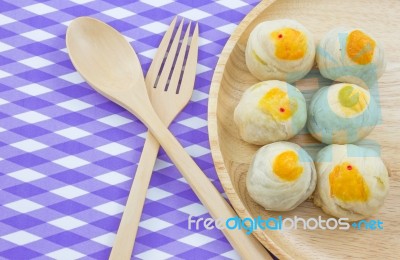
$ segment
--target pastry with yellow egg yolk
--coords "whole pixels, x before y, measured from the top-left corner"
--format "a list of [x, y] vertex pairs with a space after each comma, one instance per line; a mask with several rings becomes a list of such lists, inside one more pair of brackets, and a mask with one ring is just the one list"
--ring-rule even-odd
[[314, 203], [318, 206], [322, 208], [324, 212], [338, 218], [348, 218], [349, 221], [355, 221], [366, 218], [376, 213], [383, 204], [388, 193], [389, 185], [389, 181], [388, 172], [382, 160], [374, 150], [354, 145], [330, 145], [321, 150], [318, 154], [316, 160], [316, 166], [318, 177], [317, 187], [314, 196]]
[[276, 142], [271, 144], [264, 146], [259, 149], [254, 157], [246, 178], [247, 189], [251, 198], [267, 210], [278, 211], [287, 211], [292, 210], [308, 198], [314, 191], [316, 184], [316, 170], [313, 161], [306, 151], [296, 144], [287, 142]]
[[365, 88], [369, 88], [376, 87], [377, 80], [381, 77], [385, 70], [386, 64], [383, 47], [371, 34], [363, 30], [354, 28], [353, 29], [337, 28], [329, 32], [322, 38], [317, 47], [316, 59], [320, 71], [323, 76], [329, 79], [341, 82], [351, 83], [359, 85]]
[[380, 113], [378, 106], [370, 92], [356, 85], [347, 83], [340, 83], [328, 87], [324, 87], [318, 90], [313, 96], [309, 106], [307, 127], [310, 133], [319, 141], [329, 144], [341, 144], [352, 143], [361, 140], [371, 132], [378, 122]]
[[274, 142], [288, 140], [299, 132], [305, 125], [307, 116], [305, 99], [301, 92], [296, 88], [285, 82], [274, 80], [272, 81], [266, 81], [256, 84], [245, 91], [241, 99], [234, 112], [234, 120], [239, 130], [239, 134], [244, 141], [254, 144], [263, 145]]
[[315, 46], [312, 34], [301, 24], [293, 20], [283, 19], [263, 22], [257, 25], [251, 33], [248, 40], [246, 48], [246, 63], [249, 70], [255, 77], [262, 81], [274, 79], [285, 81], [290, 83], [298, 80], [304, 77], [311, 69], [314, 63], [315, 53]]

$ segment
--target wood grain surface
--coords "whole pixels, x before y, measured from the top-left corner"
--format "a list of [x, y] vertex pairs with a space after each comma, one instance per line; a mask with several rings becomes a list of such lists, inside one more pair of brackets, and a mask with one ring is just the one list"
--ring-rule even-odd
[[[268, 212], [258, 205], [248, 196], [245, 184], [245, 179], [251, 159], [258, 147], [244, 142], [239, 138], [238, 131], [233, 121], [233, 112], [244, 91], [258, 81], [249, 72], [245, 63], [244, 52], [249, 34], [254, 27], [262, 21], [286, 18], [297, 20], [309, 29], [314, 35], [316, 42], [328, 31], [338, 26], [357, 27], [367, 30], [383, 43], [387, 61], [387, 70], [379, 80], [379, 102], [381, 107], [382, 119], [380, 123], [363, 143], [379, 148], [391, 173], [389, 194], [381, 211], [369, 219], [378, 219], [384, 222], [384, 230], [327, 230], [255, 231], [255, 235], [264, 246], [281, 259], [364, 259], [377, 258], [400, 259], [400, 130], [400, 84], [400, 1], [394, 0], [370, 1], [357, 0], [351, 1], [305, 0], [301, 1], [289, 0], [267, 0], [262, 2], [248, 14], [232, 35], [222, 53], [214, 74], [209, 99], [209, 130], [211, 150], [218, 175], [230, 201], [241, 218], [260, 216], [264, 219], [281, 215], [285, 218], [296, 216], [306, 218], [321, 216], [326, 219], [330, 217], [325, 214], [309, 200], [290, 212]], [[303, 92], [308, 100], [318, 88], [331, 83], [331, 81], [321, 78], [316, 67], [308, 77], [294, 84]], [[306, 148], [313, 155], [323, 146], [304, 131], [291, 140]]]

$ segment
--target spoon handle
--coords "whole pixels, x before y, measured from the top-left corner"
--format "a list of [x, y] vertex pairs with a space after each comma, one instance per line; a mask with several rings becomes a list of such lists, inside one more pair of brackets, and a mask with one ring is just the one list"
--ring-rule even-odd
[[113, 246], [109, 259], [112, 260], [131, 259], [134, 243], [136, 236], [147, 192], [155, 162], [157, 158], [157, 154], [160, 146], [158, 142], [150, 132], [148, 132], [135, 176], [131, 188], [121, 221]]
[[[229, 218], [233, 218], [238, 217], [236, 213], [211, 182], [172, 134], [153, 111], [149, 110], [145, 122], [151, 132], [159, 142], [175, 165], [182, 174], [202, 203], [208, 210], [214, 220], [219, 219], [224, 222]], [[238, 229], [228, 230], [226, 227], [223, 232], [230, 243], [243, 259], [271, 259], [271, 257], [265, 248], [251, 235], [247, 235], [244, 229]]]

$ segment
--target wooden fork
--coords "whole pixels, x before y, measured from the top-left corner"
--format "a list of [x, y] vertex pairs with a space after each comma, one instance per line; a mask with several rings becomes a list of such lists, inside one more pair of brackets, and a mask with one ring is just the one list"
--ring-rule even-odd
[[[198, 50], [198, 25], [196, 24], [192, 37], [185, 65], [185, 57], [188, 45], [191, 23], [188, 25], [181, 44], [179, 45], [182, 32], [183, 20], [181, 21], [167, 53], [167, 50], [173, 34], [177, 19], [175, 17], [163, 38], [147, 74], [145, 79], [148, 93], [154, 109], [164, 124], [168, 127], [172, 121], [186, 105], [190, 100], [194, 87]], [[112, 250], [109, 258], [115, 260], [130, 259], [141, 216], [146, 194], [160, 145], [150, 132], [148, 132], [142, 153], [132, 186]], [[161, 72], [162, 61], [164, 61], [164, 65]], [[181, 84], [179, 81], [182, 75]], [[175, 56], [176, 60], [174, 65]]]

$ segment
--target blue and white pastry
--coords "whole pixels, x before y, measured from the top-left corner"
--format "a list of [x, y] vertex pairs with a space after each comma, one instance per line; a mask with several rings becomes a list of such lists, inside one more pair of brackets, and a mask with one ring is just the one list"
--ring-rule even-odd
[[334, 216], [338, 218], [348, 218], [349, 221], [355, 221], [366, 218], [378, 212], [387, 196], [389, 188], [389, 174], [385, 165], [377, 152], [371, 149], [349, 144], [351, 145], [330, 145], [322, 149], [318, 154], [315, 163], [318, 176], [317, 187], [314, 196], [314, 203], [326, 213]]
[[336, 81], [356, 84], [363, 87], [373, 86], [384, 72], [386, 65], [383, 48], [381, 44], [368, 33], [360, 29], [350, 29], [336, 28], [329, 32], [322, 38], [317, 47], [317, 51], [316, 58], [319, 69], [322, 75], [327, 78]]
[[347, 83], [340, 83], [328, 87], [324, 87], [318, 90], [313, 96], [309, 107], [307, 127], [310, 133], [318, 140], [327, 144], [343, 144], [352, 143], [361, 140], [371, 132], [378, 122], [379, 118], [379, 109], [377, 104], [368, 91], [356, 85]]

